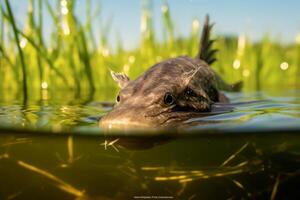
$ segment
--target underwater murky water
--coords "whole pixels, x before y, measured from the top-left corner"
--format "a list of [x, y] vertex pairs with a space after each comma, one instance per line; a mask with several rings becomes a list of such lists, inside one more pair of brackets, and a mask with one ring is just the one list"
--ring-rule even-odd
[[300, 91], [284, 91], [279, 94], [263, 92], [228, 94], [233, 102], [226, 107], [234, 107], [233, 111], [201, 118], [191, 119], [181, 129], [183, 134], [146, 135], [142, 133], [133, 136], [128, 133], [121, 135], [104, 133], [98, 128], [97, 119], [111, 108], [112, 103], [104, 103], [96, 99], [92, 101], [69, 101], [60, 99], [51, 101], [28, 102], [26, 106], [2, 100], [0, 108], [0, 123], [1, 127], [0, 142], [0, 199], [163, 199], [299, 199], [300, 167]]

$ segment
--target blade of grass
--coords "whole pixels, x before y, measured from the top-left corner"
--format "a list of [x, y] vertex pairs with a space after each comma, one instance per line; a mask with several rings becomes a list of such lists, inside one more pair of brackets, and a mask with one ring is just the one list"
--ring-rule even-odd
[[16, 25], [15, 21], [10, 4], [8, 0], [5, 0], [5, 2], [8, 14], [9, 20], [11, 24], [16, 42], [17, 47], [19, 54], [20, 61], [21, 63], [23, 87], [23, 103], [26, 104], [28, 99], [27, 81], [26, 67], [24, 55], [22, 50], [20, 46], [20, 42]]
[[[75, 96], [78, 97], [80, 96], [81, 90], [81, 84], [79, 79], [79, 75], [77, 73], [76, 69], [76, 65], [73, 58], [71, 57], [73, 56], [68, 56], [69, 64], [71, 68], [73, 75], [76, 87], [76, 91]], [[70, 50], [70, 52], [74, 52], [74, 45], [71, 45]]]
[[87, 37], [86, 37], [84, 28], [76, 17], [73, 11], [74, 9], [75, 1], [70, 1], [67, 5], [69, 12], [67, 16], [68, 25], [71, 31], [71, 36], [75, 39], [77, 47], [78, 56], [84, 67], [84, 72], [86, 75], [88, 81], [90, 92], [90, 96], [94, 96], [93, 95], [95, 91], [95, 87], [93, 78], [91, 65], [90, 60], [90, 55], [87, 43]]
[[[296, 49], [295, 53], [296, 51], [295, 56], [296, 54], [295, 59], [297, 61], [295, 61], [297, 68], [295, 75], [296, 75], [296, 86], [299, 87], [300, 87], [300, 79], [299, 81], [300, 73], [300, 43], [298, 44], [296, 44], [295, 49]], [[298, 33], [299, 36], [298, 37], [300, 38], [300, 33]]]
[[1, 14], [0, 17], [1, 15], [1, 23], [0, 38], [0, 43], [3, 44], [4, 42], [4, 35], [5, 29], [4, 22], [4, 18], [2, 10], [2, 6], [0, 10]]
[[33, 41], [33, 39], [20, 31], [17, 30], [19, 34], [26, 38], [29, 43], [39, 52], [41, 57], [43, 57], [48, 64], [51, 69], [58, 75], [67, 86], [69, 86], [68, 82], [65, 76], [55, 67], [53, 62], [49, 57], [46, 51]]
[[2, 43], [0, 43], [0, 51], [1, 55], [8, 63], [12, 68], [13, 70], [14, 66], [14, 65], [6, 52], [3, 46], [2, 47]]
[[45, 3], [46, 3], [46, 7], [55, 24], [58, 25], [59, 23], [59, 18], [55, 11], [53, 10], [48, 0], [46, 0]]
[[169, 6], [167, 2], [166, 1], [162, 7], [162, 16], [164, 24], [167, 34], [167, 40], [170, 46], [171, 49], [174, 43], [174, 25], [172, 20], [171, 17]]
[[[37, 31], [38, 38], [39, 40], [39, 44], [40, 46], [44, 46], [43, 37], [43, 12], [42, 14], [43, 9], [43, 5], [41, 0], [38, 0], [38, 26], [36, 31]], [[43, 79], [43, 69], [42, 62], [39, 50], [37, 53], [37, 59], [39, 72], [40, 86], [42, 85]]]
[[82, 46], [78, 48], [79, 52], [78, 52], [81, 59], [84, 65], [86, 74], [88, 79], [91, 94], [93, 94], [95, 90], [95, 87], [92, 72], [91, 66], [89, 58], [89, 54], [86, 42], [86, 39], [83, 30], [81, 30], [80, 29], [79, 34], [81, 45], [79, 46]]
[[98, 11], [92, 16], [91, 4], [91, 0], [87, 0], [86, 3], [87, 1], [86, 10], [86, 24], [85, 26], [87, 30], [89, 37], [91, 46], [93, 47], [93, 52], [96, 52], [97, 48], [98, 49], [97, 45], [93, 32], [92, 25], [93, 21], [92, 19], [96, 18], [100, 11]]

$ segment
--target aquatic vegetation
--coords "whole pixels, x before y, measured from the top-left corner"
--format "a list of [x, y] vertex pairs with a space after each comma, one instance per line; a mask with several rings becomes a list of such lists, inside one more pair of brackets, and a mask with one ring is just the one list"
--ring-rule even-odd
[[[9, 198], [16, 197], [22, 198], [35, 197], [68, 197], [68, 199], [129, 199], [134, 196], [164, 195], [179, 199], [197, 199], [201, 198], [210, 199], [281, 199], [285, 197], [294, 197], [299, 194], [297, 186], [299, 175], [299, 142], [297, 134], [281, 134], [259, 136], [259, 134], [247, 135], [228, 134], [221, 137], [199, 135], [185, 138], [171, 137], [169, 141], [162, 144], [156, 142], [164, 140], [161, 136], [155, 136], [155, 147], [148, 145], [154, 137], [144, 137], [130, 138], [122, 136], [117, 139], [108, 136], [87, 137], [75, 135], [69, 136], [63, 134], [59, 137], [54, 137], [50, 135], [38, 136], [34, 134], [29, 135], [11, 134], [0, 134], [0, 150], [1, 176], [5, 182], [1, 184], [8, 187], [1, 187], [1, 197]], [[98, 144], [116, 145], [120, 147], [119, 151]], [[132, 147], [136, 144], [147, 147], [139, 151]]]
[[[77, 96], [87, 93], [92, 96], [96, 92], [102, 93], [101, 87], [116, 88], [109, 75], [109, 67], [115, 71], [123, 71], [133, 78], [137, 76], [153, 64], [166, 58], [187, 54], [192, 56], [196, 55], [201, 21], [194, 19], [191, 23], [190, 36], [183, 38], [174, 36], [176, 24], [172, 17], [171, 10], [165, 1], [161, 9], [165, 32], [163, 41], [159, 41], [153, 24], [152, 9], [149, 1], [142, 1], [141, 32], [141, 38], [140, 45], [130, 51], [123, 48], [121, 40], [115, 49], [110, 48], [108, 43], [109, 25], [103, 25], [99, 39], [94, 34], [92, 25], [93, 17], [99, 14], [98, 8], [91, 8], [90, 1], [87, 1], [86, 21], [82, 22], [75, 11], [76, 0], [58, 0], [55, 7], [47, 1], [35, 0], [29, 0], [26, 24], [23, 27], [19, 26], [18, 19], [8, 0], [1, 4], [0, 22], [1, 26], [0, 37], [0, 91], [10, 90], [9, 94], [1, 92], [1, 99], [5, 95], [14, 95], [20, 98], [20, 90], [25, 100], [29, 97], [38, 96], [42, 99], [46, 97], [42, 91], [46, 90], [52, 93], [58, 89], [71, 91]], [[212, 66], [228, 82], [244, 80], [245, 90], [252, 90], [278, 87], [285, 88], [294, 88], [299, 86], [300, 64], [300, 43], [284, 44], [273, 40], [266, 35], [261, 41], [251, 41], [245, 34], [237, 37], [231, 36], [215, 35], [216, 41], [215, 45], [219, 50], [217, 57], [218, 61]], [[46, 14], [50, 16], [53, 23], [51, 37], [43, 35], [44, 23], [44, 18]]]

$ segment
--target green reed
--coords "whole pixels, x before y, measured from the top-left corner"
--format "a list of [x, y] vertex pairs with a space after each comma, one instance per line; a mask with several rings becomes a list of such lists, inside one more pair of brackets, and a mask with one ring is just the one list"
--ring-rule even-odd
[[[141, 33], [140, 45], [131, 50], [125, 50], [120, 39], [114, 51], [107, 40], [110, 33], [110, 22], [98, 17], [100, 8], [91, 8], [91, 2], [87, 0], [85, 21], [80, 20], [75, 11], [76, 0], [65, 1], [61, 0], [56, 2], [54, 6], [47, 0], [29, 0], [26, 24], [22, 28], [19, 24], [18, 17], [11, 8], [9, 0], [5, 0], [5, 5], [1, 5], [0, 38], [0, 88], [4, 91], [9, 90], [17, 94], [21, 90], [25, 100], [29, 97], [38, 94], [43, 98], [42, 90], [48, 90], [54, 93], [58, 89], [66, 89], [74, 92], [76, 96], [88, 93], [92, 96], [96, 92], [101, 92], [107, 88], [117, 88], [109, 75], [109, 69], [116, 71], [122, 71], [128, 74], [131, 78], [135, 78], [155, 63], [167, 58], [182, 55], [196, 56], [197, 52], [202, 22], [195, 18], [191, 23], [190, 35], [186, 37], [175, 37], [176, 24], [172, 18], [172, 13], [167, 2], [162, 3], [161, 14], [164, 30], [163, 40], [159, 42], [152, 15], [152, 1], [142, 0]], [[216, 39], [215, 46], [219, 51], [217, 55], [218, 62], [214, 63], [212, 67], [228, 82], [232, 83], [243, 79], [245, 90], [250, 90], [276, 88], [295, 88], [300, 85], [299, 77], [300, 73], [300, 43], [282, 44], [272, 39], [266, 35], [260, 42], [253, 42], [245, 35], [234, 37], [214, 35]], [[50, 37], [43, 34], [45, 16], [52, 20], [52, 32]], [[97, 27], [92, 27], [93, 20], [100, 20], [101, 36], [95, 36], [93, 30]], [[22, 89], [18, 87], [22, 81]]]
[[21, 64], [22, 74], [23, 93], [24, 102], [26, 102], [28, 97], [27, 80], [26, 64], [25, 63], [24, 54], [19, 44], [20, 44], [20, 41], [16, 25], [15, 21], [11, 8], [10, 4], [8, 0], [5, 0], [5, 3], [7, 11], [7, 17], [10, 23], [14, 34], [15, 40], [17, 44], [17, 47]]

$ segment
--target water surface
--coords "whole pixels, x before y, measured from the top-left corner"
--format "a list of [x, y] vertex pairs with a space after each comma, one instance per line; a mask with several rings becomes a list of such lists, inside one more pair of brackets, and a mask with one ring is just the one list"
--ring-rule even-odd
[[[219, 132], [235, 132], [254, 131], [258, 130], [263, 131], [271, 131], [280, 129], [291, 130], [298, 130], [300, 119], [300, 91], [283, 91], [275, 93], [267, 92], [229, 93], [227, 93], [231, 100], [230, 104], [214, 104], [215, 110], [212, 115], [191, 119], [182, 124], [184, 130], [188, 131], [205, 132], [205, 130]], [[44, 100], [29, 101], [26, 105], [22, 105], [19, 101], [0, 101], [0, 127], [15, 128], [25, 128], [31, 130], [45, 130], [57, 132], [70, 131], [81, 132], [84, 134], [104, 134], [98, 127], [98, 120], [107, 112], [113, 108], [114, 100], [104, 101], [94, 97], [94, 99], [84, 98], [65, 97], [64, 92], [58, 93], [50, 99]], [[114, 99], [113, 95], [109, 95], [108, 99]]]

